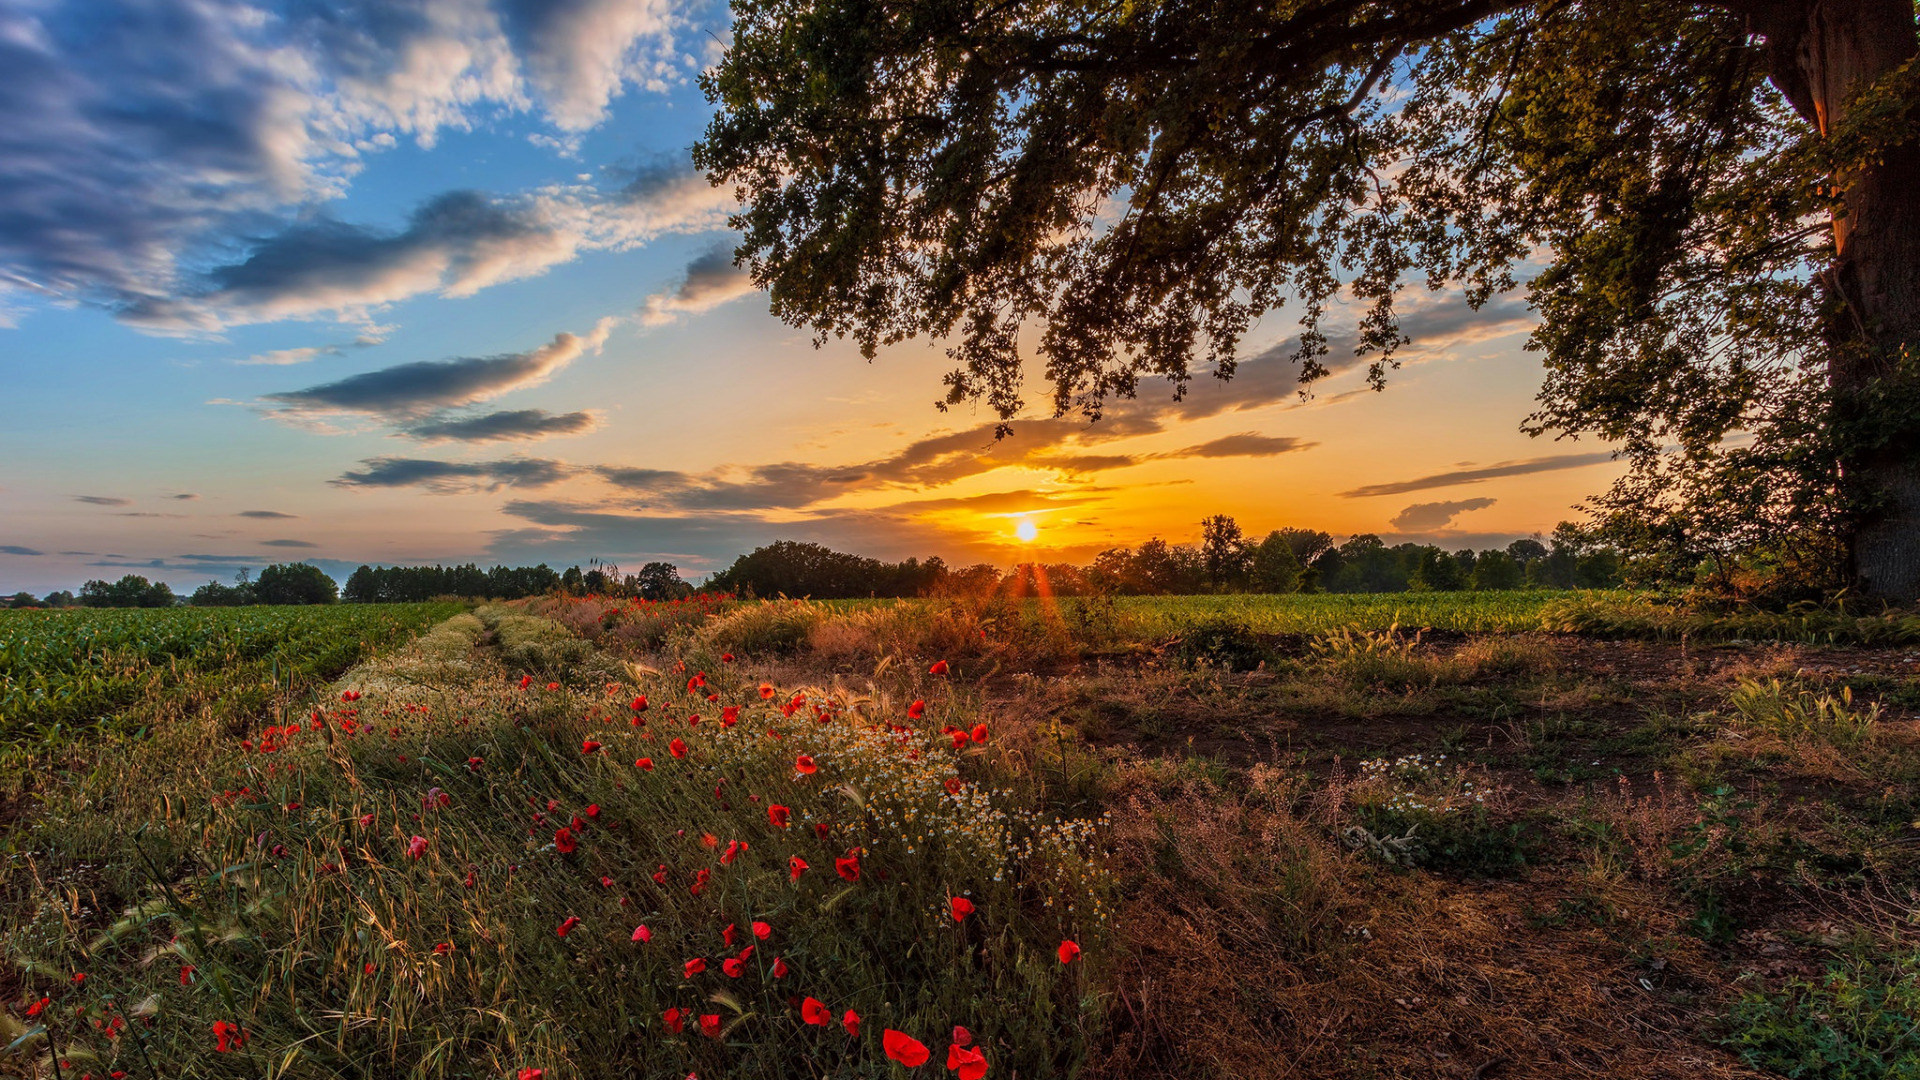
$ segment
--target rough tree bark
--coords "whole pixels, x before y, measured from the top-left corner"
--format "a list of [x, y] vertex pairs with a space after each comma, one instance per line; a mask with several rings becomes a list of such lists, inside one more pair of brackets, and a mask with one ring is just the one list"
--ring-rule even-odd
[[[1911, 141], [1891, 149], [1881, 160], [1834, 178], [1845, 211], [1834, 218], [1835, 260], [1824, 281], [1832, 296], [1830, 378], [1843, 403], [1842, 422], [1893, 432], [1883, 443], [1840, 461], [1843, 483], [1877, 504], [1849, 537], [1850, 570], [1858, 589], [1868, 598], [1906, 605], [1920, 598], [1920, 416], [1858, 416], [1859, 404], [1877, 399], [1860, 393], [1877, 381], [1899, 387], [1920, 378], [1920, 145]], [[1850, 97], [1911, 59], [1919, 49], [1913, 0], [1760, 0], [1743, 6], [1769, 43], [1771, 79], [1800, 113], [1824, 135], [1843, 120]], [[1909, 401], [1909, 395], [1896, 393], [1876, 400]]]

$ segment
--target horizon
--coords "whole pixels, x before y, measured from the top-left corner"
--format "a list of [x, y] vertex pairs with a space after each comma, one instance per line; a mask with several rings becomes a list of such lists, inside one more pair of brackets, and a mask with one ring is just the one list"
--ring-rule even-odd
[[814, 348], [729, 261], [731, 194], [710, 188], [685, 156], [712, 111], [692, 80], [728, 37], [724, 3], [628, 5], [617, 24], [475, 6], [416, 20], [315, 21], [300, 7], [160, 9], [116, 3], [76, 8], [0, 7], [0, 91], [21, 123], [0, 141], [0, 190], [18, 211], [0, 220], [0, 356], [14, 410], [0, 441], [0, 592], [45, 592], [133, 572], [184, 589], [278, 561], [355, 565], [673, 563], [692, 581], [779, 537], [890, 560], [938, 555], [950, 563], [1084, 562], [1100, 550], [1196, 533], [1205, 515], [1230, 513], [1253, 535], [1288, 525], [1459, 549], [1493, 547], [1550, 530], [1620, 473], [1604, 444], [1541, 442], [1519, 432], [1543, 373], [1522, 345], [1534, 321], [1521, 288], [1472, 312], [1456, 292], [1403, 294], [1404, 364], [1377, 395], [1338, 339], [1326, 360], [1337, 373], [1303, 399], [1285, 357], [1297, 339], [1292, 306], [1253, 328], [1232, 382], [1196, 377], [1179, 403], [1166, 383], [1147, 382], [1094, 423], [1032, 407], [998, 443], [989, 411], [934, 408], [948, 364], [941, 342], [906, 341], [868, 362], [846, 341]]

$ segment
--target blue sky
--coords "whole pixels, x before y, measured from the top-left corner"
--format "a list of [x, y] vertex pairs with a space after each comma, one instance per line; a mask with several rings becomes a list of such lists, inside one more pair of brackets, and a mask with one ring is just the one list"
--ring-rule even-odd
[[[780, 323], [730, 260], [729, 197], [692, 171], [685, 152], [709, 116], [694, 79], [727, 40], [725, 4], [643, 0], [447, 0], [251, 3], [222, 0], [0, 0], [0, 312], [0, 370], [10, 414], [0, 433], [0, 590], [46, 590], [136, 571], [183, 588], [275, 561], [310, 558], [337, 574], [361, 562], [671, 560], [695, 577], [774, 537], [808, 538], [886, 557], [938, 553], [954, 561], [1074, 558], [1157, 534], [1186, 540], [1206, 513], [1233, 512], [1253, 531], [1289, 523], [1478, 546], [1549, 528], [1614, 474], [1602, 447], [1531, 441], [1516, 431], [1540, 379], [1521, 346], [1531, 318], [1517, 295], [1470, 313], [1456, 296], [1408, 297], [1409, 363], [1384, 395], [1361, 393], [1351, 372], [1301, 401], [1281, 360], [1292, 319], [1270, 315], [1234, 384], [1203, 383], [1183, 406], [1148, 390], [1095, 427], [1038, 417], [995, 445], [989, 415], [933, 409], [946, 365], [938, 343], [910, 343], [868, 361]], [[1021, 518], [1041, 526], [1035, 546], [1013, 538]]]

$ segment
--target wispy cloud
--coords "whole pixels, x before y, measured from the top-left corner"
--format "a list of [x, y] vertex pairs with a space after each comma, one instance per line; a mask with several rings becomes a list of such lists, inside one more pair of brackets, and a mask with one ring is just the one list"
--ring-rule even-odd
[[675, 287], [649, 296], [641, 307], [640, 318], [643, 325], [656, 326], [671, 322], [680, 315], [701, 313], [756, 291], [750, 274], [734, 265], [732, 241], [723, 241], [690, 262], [679, 284]]
[[249, 510], [238, 512], [236, 516], [247, 518], [263, 520], [279, 520], [295, 518], [299, 515], [269, 510]]
[[539, 488], [558, 483], [576, 470], [565, 462], [534, 458], [512, 458], [487, 462], [449, 462], [405, 457], [376, 457], [362, 462], [364, 469], [345, 473], [331, 483], [346, 488], [394, 488], [418, 486], [440, 494], [498, 490], [502, 488]]
[[0, 545], [0, 554], [35, 557], [44, 555], [44, 552], [25, 546], [6, 544], [8, 545]]
[[304, 347], [276, 350], [255, 354], [243, 360], [234, 361], [238, 364], [260, 366], [289, 366], [307, 362], [322, 356], [340, 356], [343, 350], [336, 346], [324, 346], [322, 347]]
[[1497, 503], [1494, 498], [1478, 497], [1462, 500], [1425, 503], [1408, 506], [1393, 518], [1390, 523], [1394, 529], [1405, 532], [1417, 532], [1443, 529], [1449, 527], [1455, 518], [1461, 514], [1490, 507]]
[[581, 434], [595, 430], [599, 423], [598, 415], [588, 410], [554, 414], [537, 409], [492, 412], [477, 416], [436, 418], [407, 426], [401, 430], [403, 434], [426, 443], [452, 441], [478, 443], [497, 441], [528, 441], [550, 437]]
[[1338, 493], [1343, 498], [1363, 498], [1405, 493], [1477, 483], [1496, 478], [1583, 467], [1614, 460], [1613, 452], [1601, 451], [1591, 453], [1554, 455], [1516, 461], [1501, 462], [1491, 466], [1455, 470], [1402, 481], [1366, 485]]
[[262, 547], [314, 549], [321, 546], [315, 543], [296, 539], [274, 539], [259, 542]]
[[91, 495], [74, 496], [75, 501], [91, 505], [115, 507], [131, 505], [132, 500], [126, 498]]

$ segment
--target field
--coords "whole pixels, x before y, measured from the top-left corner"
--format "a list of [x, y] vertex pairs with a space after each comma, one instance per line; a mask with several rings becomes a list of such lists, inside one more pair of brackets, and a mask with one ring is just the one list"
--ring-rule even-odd
[[1799, 1077], [1920, 1078], [1920, 661], [1907, 619], [1828, 612], [1709, 617], [1606, 594], [1025, 602], [647, 604], [555, 599], [404, 615], [371, 654], [316, 692], [273, 696], [249, 717], [212, 701], [166, 705], [182, 683], [151, 679], [136, 701], [96, 725], [139, 737], [46, 741], [12, 782], [0, 890], [0, 1074], [81, 1076], [758, 1077]]

